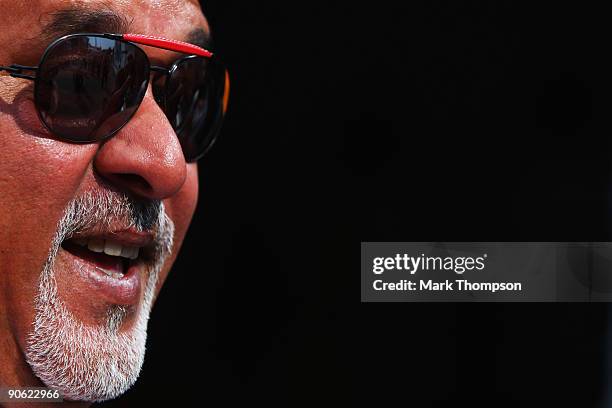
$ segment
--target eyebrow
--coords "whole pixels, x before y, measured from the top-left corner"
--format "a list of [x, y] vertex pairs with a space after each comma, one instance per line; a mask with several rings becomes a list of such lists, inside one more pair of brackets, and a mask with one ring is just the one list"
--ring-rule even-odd
[[[60, 37], [71, 34], [82, 33], [112, 33], [121, 34], [130, 33], [133, 21], [111, 9], [68, 8], [55, 11], [48, 14], [49, 20], [42, 28], [42, 38], [48, 44]], [[185, 41], [209, 50], [212, 46], [212, 39], [210, 34], [202, 28], [195, 28], [186, 36]]]

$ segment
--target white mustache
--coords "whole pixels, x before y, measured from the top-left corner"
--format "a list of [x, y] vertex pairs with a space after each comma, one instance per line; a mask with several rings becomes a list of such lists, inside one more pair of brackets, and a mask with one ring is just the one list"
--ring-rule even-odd
[[58, 225], [57, 231], [52, 245], [56, 252], [63, 241], [70, 238], [75, 234], [90, 231], [100, 232], [115, 229], [123, 230], [132, 228], [138, 231], [152, 231], [154, 235], [154, 246], [156, 254], [155, 258], [167, 256], [172, 251], [174, 226], [166, 214], [162, 202], [157, 200], [145, 201], [137, 201], [126, 194], [105, 190], [93, 192], [88, 192], [71, 201]]

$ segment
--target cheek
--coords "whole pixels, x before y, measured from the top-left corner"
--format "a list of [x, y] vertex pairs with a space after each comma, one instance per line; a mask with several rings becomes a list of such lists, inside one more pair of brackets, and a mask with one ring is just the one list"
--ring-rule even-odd
[[0, 285], [6, 298], [10, 294], [9, 309], [15, 311], [14, 316], [23, 316], [33, 298], [39, 275], [47, 255], [57, 222], [68, 201], [73, 198], [83, 179], [96, 149], [95, 145], [73, 145], [52, 139], [40, 123], [32, 102], [18, 95], [7, 108], [0, 111]]
[[96, 151], [96, 145], [77, 145], [67, 143], [54, 139], [39, 120], [33, 103], [29, 96], [22, 91], [15, 97], [8, 113], [0, 115], [0, 181], [3, 193], [0, 199], [0, 210], [11, 208], [31, 212], [32, 215], [40, 212], [47, 213], [54, 210], [62, 209], [65, 204], [73, 195], [83, 178]]
[[[4, 93], [0, 95], [0, 104], [3, 104], [1, 111], [2, 119], [0, 122], [0, 127], [3, 135], [8, 134], [4, 131], [4, 127], [10, 127], [13, 132], [16, 127], [20, 132], [33, 136], [45, 138], [53, 138], [40, 120], [34, 103], [33, 88], [32, 84], [22, 87], [15, 87], [13, 83], [13, 86], [8, 86], [7, 89], [14, 91], [9, 94]], [[5, 84], [0, 84], [1, 87]]]

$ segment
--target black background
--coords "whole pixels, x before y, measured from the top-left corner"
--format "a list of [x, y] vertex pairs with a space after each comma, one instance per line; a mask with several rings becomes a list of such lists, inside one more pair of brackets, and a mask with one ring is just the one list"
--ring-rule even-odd
[[609, 241], [610, 132], [603, 129], [603, 59], [609, 47], [603, 44], [604, 11], [580, 4], [500, 2], [330, 2], [206, 0], [203, 6], [215, 33], [215, 49], [223, 56], [233, 76], [230, 110], [221, 140], [200, 164], [201, 188], [199, 207], [182, 252], [151, 316], [146, 364], [138, 384], [123, 397], [105, 406], [131, 406], [142, 403], [233, 405], [263, 403], [269, 406], [385, 406], [445, 407], [454, 402], [486, 407], [596, 406], [605, 399], [607, 306], [582, 304], [359, 304], [359, 242], [364, 241]]

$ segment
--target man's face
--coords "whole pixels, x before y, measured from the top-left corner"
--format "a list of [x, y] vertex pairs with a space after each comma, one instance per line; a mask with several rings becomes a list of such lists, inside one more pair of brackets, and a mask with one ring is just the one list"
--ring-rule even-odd
[[[122, 393], [135, 379], [142, 363], [146, 323], [151, 302], [163, 283], [177, 254], [195, 209], [198, 191], [197, 164], [186, 162], [174, 131], [149, 89], [135, 116], [113, 137], [105, 142], [86, 144], [72, 144], [58, 139], [48, 132], [39, 120], [33, 103], [33, 82], [0, 75], [0, 384], [14, 385], [41, 384], [69, 388], [76, 384], [86, 384], [68, 397], [89, 400], [108, 398]], [[44, 27], [66, 10], [100, 11], [115, 14], [130, 23], [130, 32], [188, 41], [198, 29], [206, 35], [209, 28], [197, 2], [186, 0], [88, 1], [32, 0], [15, 2], [0, 0], [4, 23], [0, 32], [0, 64], [37, 65], [46, 45]], [[168, 66], [182, 55], [153, 48], [142, 47], [155, 64]], [[89, 32], [101, 22], [83, 19], [64, 24], [68, 31], [82, 23]], [[95, 32], [114, 31], [101, 27]]]

